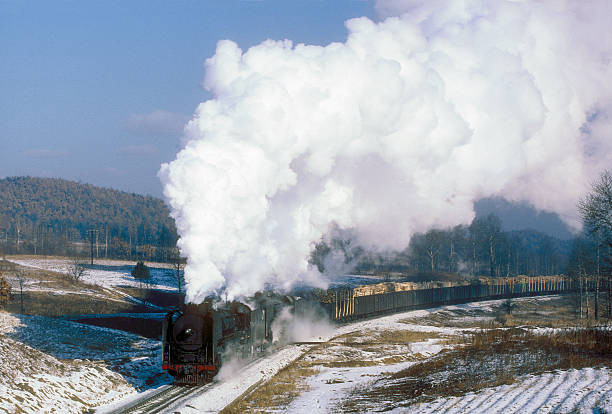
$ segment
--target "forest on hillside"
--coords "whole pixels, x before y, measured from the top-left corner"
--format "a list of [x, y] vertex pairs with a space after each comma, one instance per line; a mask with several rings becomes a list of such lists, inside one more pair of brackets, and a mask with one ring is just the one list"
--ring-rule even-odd
[[[612, 176], [606, 172], [589, 198], [603, 192], [602, 200], [586, 198], [580, 203], [589, 202], [590, 210], [579, 204], [585, 220], [585, 232], [574, 240], [562, 240], [533, 230], [503, 231], [503, 224], [497, 216], [476, 217], [470, 225], [460, 225], [445, 229], [434, 229], [413, 235], [408, 246], [401, 251], [383, 252], [359, 244], [351, 230], [335, 229], [312, 248], [310, 262], [326, 273], [376, 272], [459, 273], [497, 277], [520, 275], [548, 275], [565, 273], [598, 274], [609, 273], [612, 244], [610, 225], [610, 192], [612, 188]], [[0, 254], [32, 254], [78, 256], [88, 256], [93, 241], [96, 257], [168, 261], [175, 261], [178, 255], [176, 247], [177, 235], [175, 225], [164, 202], [160, 199], [53, 178], [11, 177], [0, 180]]]
[[380, 272], [454, 273], [500, 277], [519, 275], [549, 275], [566, 273], [574, 241], [559, 239], [533, 230], [503, 231], [501, 219], [491, 213], [489, 216], [475, 218], [470, 225], [460, 225], [445, 229], [432, 229], [426, 232], [413, 235], [408, 246], [403, 250], [395, 252], [376, 252], [362, 248], [352, 233], [336, 229], [333, 236], [318, 243], [310, 257], [311, 263], [316, 264], [321, 271], [331, 268], [353, 267], [360, 272]]
[[54, 178], [9, 177], [0, 180], [0, 246], [3, 254], [35, 254], [72, 256], [88, 254], [93, 241], [96, 257], [133, 258], [168, 261], [175, 255], [174, 248], [177, 238], [174, 220], [169, 217], [169, 210], [161, 199]]

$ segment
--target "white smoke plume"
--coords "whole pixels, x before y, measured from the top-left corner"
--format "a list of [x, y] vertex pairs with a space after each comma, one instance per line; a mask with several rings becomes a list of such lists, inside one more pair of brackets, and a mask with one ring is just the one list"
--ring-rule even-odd
[[489, 196], [501, 196], [514, 201], [526, 200], [538, 208], [558, 212], [570, 222], [575, 215], [575, 203], [601, 169], [610, 166], [612, 97], [612, 37], [608, 22], [612, 9], [610, 1], [504, 1], [500, 0], [416, 1], [380, 0], [375, 6], [382, 16], [379, 23], [363, 17], [347, 21], [347, 41], [318, 46], [268, 40], [245, 51], [229, 40], [219, 41], [215, 55], [206, 61], [205, 86], [215, 97], [201, 104], [186, 128], [186, 145], [174, 161], [161, 167], [160, 176], [178, 228], [181, 252], [189, 258], [185, 271], [188, 301], [198, 302], [208, 293], [225, 290], [229, 298], [252, 293], [268, 284], [286, 288], [296, 283], [323, 283], [317, 270], [308, 266], [307, 258], [313, 244], [326, 232], [330, 224], [353, 229], [364, 245], [404, 248], [414, 232], [468, 222], [473, 218], [473, 200]]
[[311, 342], [326, 341], [333, 336], [334, 331], [334, 327], [328, 317], [323, 310], [311, 309], [299, 315], [292, 314], [290, 307], [285, 307], [275, 319], [272, 324], [273, 340], [281, 344], [285, 344], [291, 342]]

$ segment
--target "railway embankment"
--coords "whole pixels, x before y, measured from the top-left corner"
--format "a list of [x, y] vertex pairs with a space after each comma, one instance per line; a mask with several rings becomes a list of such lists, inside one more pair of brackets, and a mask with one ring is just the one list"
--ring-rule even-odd
[[225, 408], [224, 413], [275, 411], [294, 413], [305, 412], [366, 412], [394, 410], [398, 412], [539, 412], [610, 411], [612, 407], [612, 382], [610, 371], [612, 366], [611, 331], [605, 321], [589, 322], [576, 318], [575, 306], [570, 295], [513, 299], [510, 315], [503, 300], [498, 300], [447, 306], [392, 315], [345, 325], [338, 328], [330, 341], [314, 346], [272, 378], [246, 393]]

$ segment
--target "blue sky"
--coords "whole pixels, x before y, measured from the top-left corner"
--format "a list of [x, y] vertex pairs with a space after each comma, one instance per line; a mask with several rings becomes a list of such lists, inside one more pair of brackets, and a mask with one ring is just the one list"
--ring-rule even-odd
[[222, 39], [233, 39], [244, 50], [266, 39], [291, 39], [294, 43], [325, 44], [346, 39], [345, 19], [361, 16], [374, 17], [373, 2], [364, 0], [158, 1], [34, 1], [0, 0], [0, 177], [23, 175], [57, 177], [161, 197], [161, 186], [156, 174], [161, 163], [172, 160], [180, 147], [181, 127], [199, 103], [212, 97], [202, 87], [204, 60], [214, 54], [216, 42]]

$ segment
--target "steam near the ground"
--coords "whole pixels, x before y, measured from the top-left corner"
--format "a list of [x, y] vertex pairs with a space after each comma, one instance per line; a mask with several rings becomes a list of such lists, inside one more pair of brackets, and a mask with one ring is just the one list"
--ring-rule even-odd
[[294, 315], [288, 307], [281, 311], [272, 324], [272, 331], [274, 340], [281, 343], [296, 342], [304, 342], [319, 341], [324, 337], [328, 337], [333, 334], [334, 328], [329, 319], [324, 313], [318, 312], [314, 308], [306, 311], [299, 315]]
[[[278, 351], [278, 346], [284, 345], [294, 342], [314, 342], [326, 340], [334, 334], [335, 328], [325, 313], [321, 310], [315, 307], [307, 309], [303, 309], [299, 316], [294, 314], [291, 307], [287, 306], [282, 309], [279, 314], [274, 320], [271, 325], [273, 341], [273, 347], [268, 349], [272, 355]], [[235, 351], [229, 348], [223, 357], [223, 363], [215, 381], [222, 382], [231, 381], [244, 374], [244, 368], [251, 360], [241, 358]]]
[[233, 355], [228, 355], [224, 360], [223, 364], [221, 368], [215, 378], [215, 381], [224, 382], [232, 379], [240, 375], [245, 366], [248, 361], [238, 358]]
[[206, 61], [205, 87], [216, 97], [201, 104], [186, 128], [186, 145], [174, 161], [161, 167], [160, 176], [179, 231], [181, 252], [188, 257], [186, 276], [189, 301], [200, 301], [206, 294], [226, 289], [229, 298], [254, 292], [268, 283], [285, 288], [295, 283], [324, 284], [320, 274], [306, 262], [313, 243], [334, 223], [343, 228], [353, 228], [363, 244], [404, 248], [412, 234], [432, 227], [468, 223], [473, 217], [473, 201], [481, 197], [500, 195], [512, 200], [527, 200], [538, 208], [556, 211], [573, 224], [575, 202], [587, 190], [589, 181], [609, 162], [612, 92], [605, 87], [611, 78], [612, 38], [607, 19], [612, 13], [612, 4], [606, 0], [565, 2], [476, 0], [458, 2], [379, 0], [376, 6], [384, 20], [375, 22], [363, 17], [347, 21], [348, 40], [323, 46], [294, 44], [289, 40], [268, 40], [243, 52], [232, 40], [219, 41], [215, 55]]

